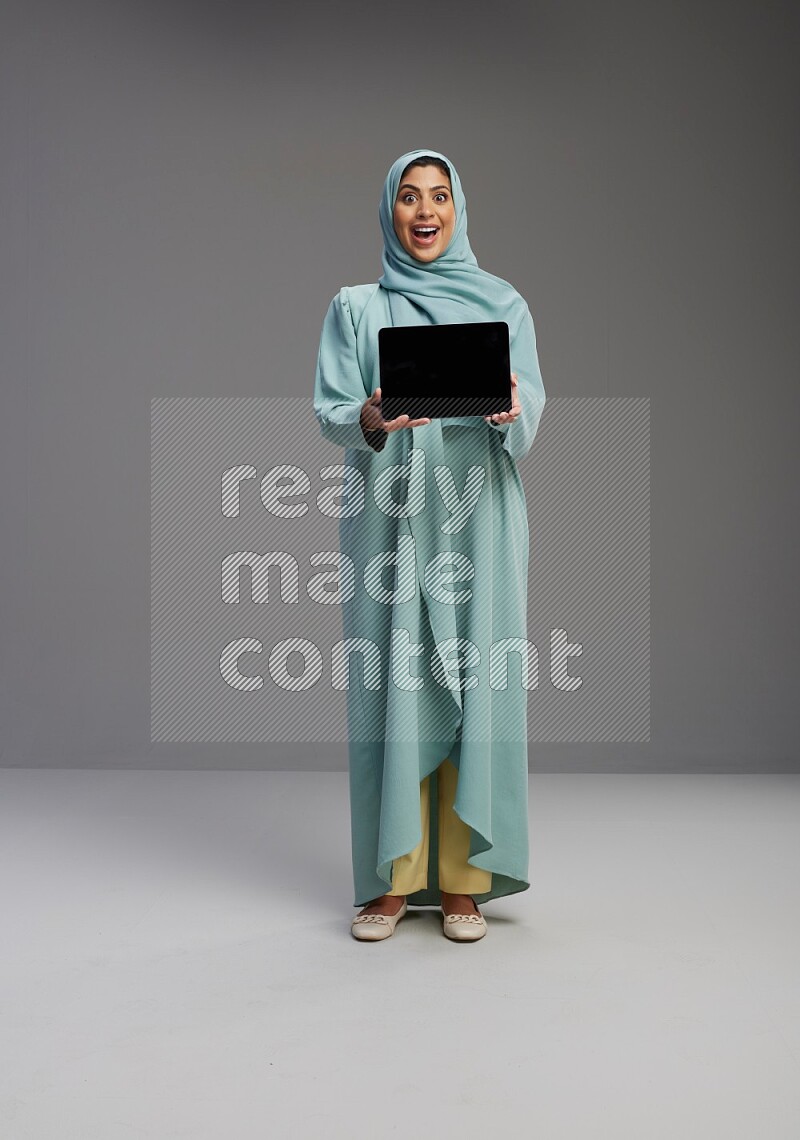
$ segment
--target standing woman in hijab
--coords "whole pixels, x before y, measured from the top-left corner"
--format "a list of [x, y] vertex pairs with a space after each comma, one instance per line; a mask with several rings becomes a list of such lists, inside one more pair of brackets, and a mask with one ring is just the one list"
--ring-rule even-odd
[[[475, 941], [488, 930], [478, 904], [528, 889], [527, 689], [535, 683], [535, 649], [527, 640], [527, 585], [529, 538], [525, 495], [516, 465], [534, 441], [545, 400], [532, 317], [525, 300], [508, 282], [481, 269], [467, 239], [466, 201], [454, 164], [438, 151], [414, 150], [395, 160], [386, 178], [378, 212], [384, 240], [383, 274], [377, 283], [340, 289], [324, 319], [315, 379], [315, 412], [323, 437], [346, 449], [340, 527], [343, 640], [340, 677], [347, 690], [351, 831], [356, 914], [350, 928], [356, 939], [373, 941], [390, 936], [409, 906], [442, 906], [444, 934], [455, 941]], [[512, 410], [488, 416], [384, 420], [381, 413], [378, 331], [385, 326], [506, 321], [510, 336]]]

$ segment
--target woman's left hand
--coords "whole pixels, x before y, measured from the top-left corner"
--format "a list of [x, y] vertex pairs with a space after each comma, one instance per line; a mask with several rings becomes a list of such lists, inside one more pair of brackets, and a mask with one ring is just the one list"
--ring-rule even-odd
[[518, 386], [517, 373], [511, 373], [512, 396], [512, 409], [507, 412], [494, 413], [490, 416], [483, 417], [487, 423], [495, 423], [499, 424], [512, 423], [522, 411], [518, 393]]

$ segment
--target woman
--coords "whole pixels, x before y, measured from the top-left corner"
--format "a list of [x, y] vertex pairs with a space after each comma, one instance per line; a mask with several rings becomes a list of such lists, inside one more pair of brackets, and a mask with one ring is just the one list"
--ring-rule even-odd
[[[442, 905], [444, 933], [454, 941], [473, 941], [486, 935], [486, 921], [477, 904], [528, 889], [527, 636], [526, 610], [529, 539], [526, 502], [516, 462], [531, 448], [545, 401], [532, 318], [526, 302], [508, 282], [481, 269], [468, 243], [465, 197], [453, 163], [438, 151], [415, 150], [399, 157], [388, 171], [378, 212], [384, 240], [383, 274], [377, 283], [340, 289], [324, 319], [315, 380], [315, 412], [323, 437], [346, 448], [340, 547], [352, 564], [352, 589], [342, 592], [348, 699], [350, 805], [355, 905], [362, 907], [350, 926], [355, 938], [373, 941], [390, 936], [410, 905]], [[512, 410], [490, 416], [382, 419], [377, 331], [389, 325], [507, 321], [510, 337]]]

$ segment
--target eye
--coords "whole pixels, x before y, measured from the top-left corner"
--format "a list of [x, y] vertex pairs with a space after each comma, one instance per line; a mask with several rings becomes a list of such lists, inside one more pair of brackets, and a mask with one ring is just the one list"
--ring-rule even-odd
[[447, 194], [444, 192], [439, 192], [436, 196], [437, 198], [441, 198], [443, 201], [447, 201]]

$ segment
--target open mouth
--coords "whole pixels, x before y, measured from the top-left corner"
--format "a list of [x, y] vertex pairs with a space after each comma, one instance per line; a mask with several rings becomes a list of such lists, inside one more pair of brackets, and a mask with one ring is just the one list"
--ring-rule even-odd
[[432, 245], [438, 235], [439, 227], [418, 225], [411, 228], [412, 236], [417, 245]]

